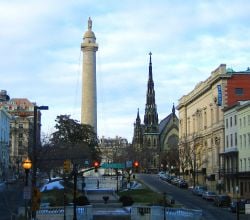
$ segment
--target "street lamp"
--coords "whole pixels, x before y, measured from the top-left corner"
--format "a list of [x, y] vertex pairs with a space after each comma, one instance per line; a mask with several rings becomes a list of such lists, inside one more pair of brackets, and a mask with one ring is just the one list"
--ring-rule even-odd
[[[33, 136], [33, 140], [32, 157], [33, 164], [32, 181], [32, 200], [34, 196], [34, 190], [36, 187], [36, 181], [37, 163], [37, 156], [36, 152], [37, 142], [37, 114], [38, 110], [47, 110], [50, 108], [47, 106], [34, 106], [34, 121]], [[33, 210], [33, 211], [32, 215], [35, 220], [36, 217], [36, 210]]]
[[[28, 186], [28, 175], [30, 170], [32, 166], [32, 162], [27, 158], [24, 162], [23, 160], [22, 167], [24, 168], [26, 176], [25, 179], [25, 190], [26, 192], [29, 191]], [[25, 199], [25, 218], [26, 220], [28, 219], [27, 216], [27, 199], [31, 196], [27, 196]]]
[[25, 182], [25, 186], [28, 186], [28, 175], [30, 170], [32, 166], [32, 162], [27, 158], [24, 162], [23, 160], [22, 167], [24, 168], [26, 176]]

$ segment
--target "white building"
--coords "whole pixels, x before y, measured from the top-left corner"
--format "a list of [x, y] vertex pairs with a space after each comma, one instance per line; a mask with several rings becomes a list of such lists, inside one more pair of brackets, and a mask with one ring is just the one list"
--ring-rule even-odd
[[235, 197], [237, 192], [237, 187], [239, 188], [239, 192], [241, 197], [245, 196], [246, 197], [250, 197], [250, 101], [241, 101], [235, 105], [224, 109], [225, 136], [225, 151], [220, 156], [220, 175], [223, 182], [225, 191]]

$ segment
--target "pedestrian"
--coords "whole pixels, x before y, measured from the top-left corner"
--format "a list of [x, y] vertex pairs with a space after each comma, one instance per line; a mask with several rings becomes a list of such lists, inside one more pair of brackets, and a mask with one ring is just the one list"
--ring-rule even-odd
[[99, 189], [99, 180], [97, 180], [97, 189]]

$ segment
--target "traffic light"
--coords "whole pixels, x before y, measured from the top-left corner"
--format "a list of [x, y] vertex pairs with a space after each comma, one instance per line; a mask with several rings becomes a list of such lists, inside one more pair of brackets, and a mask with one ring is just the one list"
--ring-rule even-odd
[[95, 160], [94, 165], [95, 172], [98, 172], [99, 164], [100, 163], [96, 161]]
[[69, 173], [70, 172], [70, 168], [71, 164], [70, 160], [65, 160], [63, 166], [64, 171], [65, 173]]
[[139, 166], [139, 162], [138, 161], [134, 161], [134, 165], [133, 163], [135, 170], [136, 174], [138, 171]]
[[34, 187], [36, 188], [33, 188], [32, 203], [32, 211], [35, 211], [39, 209], [40, 207], [41, 198], [41, 194], [38, 188]]

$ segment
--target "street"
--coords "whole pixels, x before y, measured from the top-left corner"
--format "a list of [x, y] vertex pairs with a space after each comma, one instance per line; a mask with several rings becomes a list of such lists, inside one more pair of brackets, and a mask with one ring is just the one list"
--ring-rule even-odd
[[[201, 198], [201, 197], [193, 195], [189, 190], [185, 189], [181, 189], [168, 183], [167, 182], [162, 180], [155, 174], [137, 174], [137, 178], [142, 181], [148, 186], [155, 191], [163, 193], [164, 192], [166, 192], [166, 194], [174, 199], [179, 203], [181, 203], [185, 208], [192, 209], [201, 209], [203, 212], [204, 219], [212, 220], [219, 220], [223, 219], [232, 220], [236, 220], [237, 218], [236, 214], [235, 213], [231, 213], [228, 208], [223, 208], [215, 207], [212, 202], [206, 201]], [[240, 214], [240, 220], [250, 220], [250, 215], [246, 215]]]

